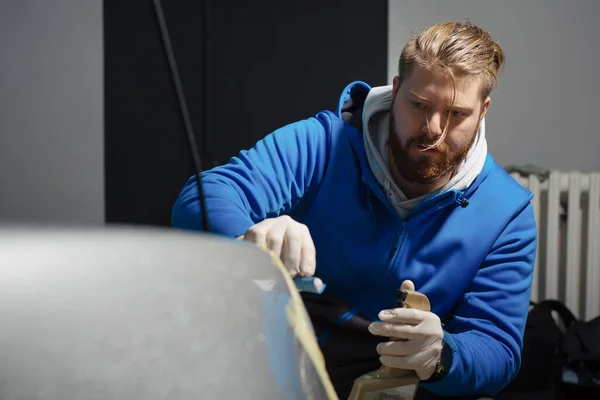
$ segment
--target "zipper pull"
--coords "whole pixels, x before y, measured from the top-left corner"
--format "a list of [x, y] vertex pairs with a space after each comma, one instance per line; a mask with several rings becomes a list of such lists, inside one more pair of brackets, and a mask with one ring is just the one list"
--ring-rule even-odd
[[398, 248], [398, 246], [399, 245], [395, 244], [390, 252], [389, 259], [391, 260], [394, 256]]

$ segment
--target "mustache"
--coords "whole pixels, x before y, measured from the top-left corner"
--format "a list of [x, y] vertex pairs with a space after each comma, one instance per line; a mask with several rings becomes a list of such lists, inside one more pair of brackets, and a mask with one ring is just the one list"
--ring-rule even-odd
[[445, 152], [448, 150], [448, 146], [445, 142], [440, 143], [437, 147], [432, 147], [435, 143], [436, 141], [426, 136], [421, 136], [423, 137], [415, 138], [408, 143], [408, 146], [413, 145], [413, 144], [421, 147], [427, 147], [427, 148], [431, 147], [441, 152]]

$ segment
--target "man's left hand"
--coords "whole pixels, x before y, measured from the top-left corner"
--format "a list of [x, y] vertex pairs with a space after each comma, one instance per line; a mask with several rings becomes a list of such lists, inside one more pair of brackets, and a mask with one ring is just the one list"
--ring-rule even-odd
[[[397, 308], [389, 310], [384, 310], [379, 313], [379, 317], [383, 322], [373, 322], [369, 327], [369, 331], [375, 335], [389, 337], [395, 339], [406, 339], [401, 341], [392, 340], [388, 342], [380, 343], [377, 347], [381, 363], [386, 366], [403, 369], [414, 370], [421, 380], [428, 380], [435, 371], [437, 363], [441, 356], [442, 344], [444, 335], [439, 317], [431, 312], [407, 308]], [[406, 287], [412, 286], [411, 290], [415, 290], [412, 282], [406, 282], [401, 286]]]

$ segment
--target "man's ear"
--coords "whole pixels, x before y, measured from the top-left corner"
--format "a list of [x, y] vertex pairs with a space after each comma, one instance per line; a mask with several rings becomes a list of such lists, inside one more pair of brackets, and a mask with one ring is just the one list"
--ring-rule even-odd
[[393, 77], [393, 81], [392, 100], [394, 100], [398, 92], [400, 85], [400, 81], [398, 76]]
[[491, 98], [488, 96], [484, 102], [483, 104], [482, 111], [480, 117], [480, 122], [482, 121], [485, 116], [489, 107], [491, 103]]

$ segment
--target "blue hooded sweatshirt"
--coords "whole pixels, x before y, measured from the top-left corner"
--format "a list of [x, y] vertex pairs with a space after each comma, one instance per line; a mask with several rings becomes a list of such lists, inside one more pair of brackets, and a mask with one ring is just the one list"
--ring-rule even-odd
[[[443, 321], [444, 339], [452, 352], [452, 364], [446, 376], [440, 380], [420, 383], [426, 390], [441, 396], [493, 395], [507, 385], [519, 370], [536, 250], [537, 233], [530, 192], [520, 185], [488, 155], [482, 170], [472, 184], [465, 190], [449, 190], [427, 199], [403, 218], [391, 205], [369, 167], [360, 123], [351, 123], [356, 116], [343, 111], [341, 106], [367, 86], [363, 83], [352, 83], [344, 90], [336, 112], [324, 111], [276, 130], [225, 164], [203, 172], [201, 176], [211, 232], [234, 238], [243, 234], [253, 225], [267, 218], [288, 215], [308, 227], [316, 247], [316, 273], [327, 285], [325, 293], [348, 301], [359, 311], [375, 321], [380, 310], [394, 308], [396, 290], [406, 278], [412, 280], [417, 290], [429, 298], [432, 311]], [[172, 210], [172, 222], [175, 227], [192, 230], [202, 230], [196, 181], [193, 175], [184, 186]], [[352, 100], [357, 110], [364, 99], [363, 93]]]

